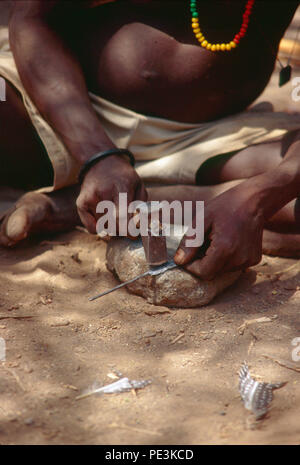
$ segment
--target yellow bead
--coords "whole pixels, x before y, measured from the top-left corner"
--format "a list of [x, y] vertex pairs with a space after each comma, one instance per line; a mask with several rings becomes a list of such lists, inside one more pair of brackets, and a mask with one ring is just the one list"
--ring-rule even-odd
[[229, 51], [231, 50], [231, 46], [228, 42], [226, 45], [226, 50]]
[[197, 18], [192, 18], [192, 23], [198, 23], [199, 21], [199, 19]]
[[206, 47], [208, 43], [207, 40], [204, 40], [201, 45], [204, 47]]
[[212, 46], [213, 45], [209, 43], [206, 45], [206, 49], [209, 50], [210, 50]]
[[216, 44], [216, 50], [219, 51], [221, 46], [219, 45], [221, 44]]
[[192, 28], [195, 29], [199, 28], [199, 24], [195, 23], [192, 23]]
[[237, 44], [233, 41], [231, 41], [230, 44], [232, 48], [236, 48]]
[[202, 34], [201, 33], [197, 33], [196, 36], [197, 40], [198, 39], [202, 37]]
[[200, 33], [200, 28], [195, 28], [194, 31], [195, 34]]
[[220, 49], [223, 51], [227, 50], [226, 49], [226, 44], [224, 43], [220, 45]]
[[203, 36], [198, 39], [198, 40], [200, 43], [201, 44], [205, 41], [205, 37]]
[[216, 51], [216, 46], [214, 43], [211, 47], [211, 51]]

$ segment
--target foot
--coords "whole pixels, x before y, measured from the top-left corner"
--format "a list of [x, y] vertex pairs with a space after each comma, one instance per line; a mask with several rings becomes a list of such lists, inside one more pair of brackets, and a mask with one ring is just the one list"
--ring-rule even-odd
[[77, 225], [81, 224], [77, 211], [75, 201], [77, 197], [77, 188], [73, 187], [47, 194], [34, 192], [27, 193], [20, 198], [12, 210], [7, 213], [0, 224], [0, 245], [8, 247], [12, 247], [33, 234], [40, 233], [58, 232], [70, 230]]
[[265, 229], [263, 235], [263, 253], [269, 255], [290, 258], [300, 258], [300, 234], [296, 234], [280, 233], [271, 231]]

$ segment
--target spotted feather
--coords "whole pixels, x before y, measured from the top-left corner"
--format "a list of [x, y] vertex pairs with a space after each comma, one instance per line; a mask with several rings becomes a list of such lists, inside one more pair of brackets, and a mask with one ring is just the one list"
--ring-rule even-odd
[[253, 412], [256, 418], [257, 419], [262, 418], [267, 412], [270, 404], [273, 398], [273, 390], [283, 387], [286, 383], [277, 383], [273, 384], [267, 383], [261, 383], [255, 380], [250, 376], [249, 369], [245, 361], [240, 370], [239, 375], [239, 391], [243, 400], [245, 408]]

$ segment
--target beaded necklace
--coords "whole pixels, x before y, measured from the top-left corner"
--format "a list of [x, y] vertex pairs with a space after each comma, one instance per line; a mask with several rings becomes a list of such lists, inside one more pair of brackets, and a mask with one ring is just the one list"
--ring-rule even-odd
[[199, 23], [199, 14], [197, 8], [196, 0], [190, 0], [190, 10], [192, 14], [192, 28], [196, 38], [202, 47], [213, 52], [218, 51], [229, 51], [237, 47], [240, 41], [246, 34], [248, 27], [253, 7], [255, 3], [255, 0], [248, 0], [245, 9], [243, 16], [243, 21], [240, 29], [233, 39], [233, 40], [227, 43], [217, 44], [213, 44], [209, 42], [201, 31]]

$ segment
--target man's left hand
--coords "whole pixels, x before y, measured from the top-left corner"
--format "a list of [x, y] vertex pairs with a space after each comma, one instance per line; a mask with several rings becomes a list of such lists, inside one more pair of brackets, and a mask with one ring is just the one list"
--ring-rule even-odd
[[[242, 183], [209, 201], [205, 207], [204, 223], [205, 239], [205, 244], [209, 243], [207, 250], [203, 251], [204, 246], [198, 247], [186, 247], [186, 241], [193, 238], [184, 236], [176, 253], [175, 258], [175, 262], [180, 265], [185, 265], [186, 269], [201, 279], [212, 280], [219, 274], [225, 272], [245, 269], [260, 262], [262, 254], [262, 238], [265, 219], [263, 215], [256, 206], [256, 202], [247, 194]], [[204, 257], [199, 259], [200, 254]]]

